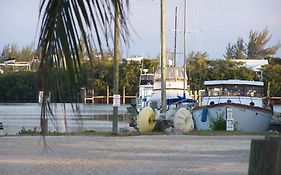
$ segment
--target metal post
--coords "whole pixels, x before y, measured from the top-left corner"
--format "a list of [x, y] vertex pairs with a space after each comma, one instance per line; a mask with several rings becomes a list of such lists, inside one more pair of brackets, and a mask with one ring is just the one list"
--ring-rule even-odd
[[186, 46], [187, 48], [186, 39], [186, 22], [187, 18], [186, 20], [187, 16], [186, 14], [187, 12], [186, 13], [187, 9], [186, 5], [187, 7], [187, 3], [186, 1], [188, 0], [185, 0], [184, 3], [184, 32], [183, 30], [184, 38], [184, 91], [183, 95], [185, 99], [186, 95], [186, 84], [187, 80], [186, 71]]
[[[114, 2], [115, 10], [115, 18], [114, 37], [114, 63], [113, 70], [114, 74], [113, 83], [113, 95], [118, 95], [119, 77], [119, 64], [120, 52], [119, 47], [120, 41], [119, 43], [120, 38], [120, 34], [119, 36], [120, 30], [120, 17], [119, 0], [115, 0]], [[113, 108], [113, 115], [112, 130], [113, 134], [117, 134], [118, 122], [118, 106], [114, 105]]]
[[166, 107], [167, 109], [166, 102], [166, 0], [161, 0], [161, 105], [162, 109], [161, 113], [166, 113]]
[[176, 47], [177, 49], [177, 6], [175, 9], [175, 26], [174, 41], [174, 65], [172, 66], [176, 67], [176, 53], [177, 55], [176, 51], [177, 53]]

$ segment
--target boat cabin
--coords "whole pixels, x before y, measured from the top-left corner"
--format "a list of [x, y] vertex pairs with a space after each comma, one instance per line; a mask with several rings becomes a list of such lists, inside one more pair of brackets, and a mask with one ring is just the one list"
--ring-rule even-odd
[[262, 98], [263, 96], [262, 91], [263, 93], [263, 82], [252, 81], [238, 80], [217, 80], [213, 81], [205, 81], [204, 83], [205, 89], [205, 93], [202, 100], [202, 104], [205, 105], [209, 105], [213, 104], [230, 102], [235, 103], [251, 105], [258, 106], [263, 106]]
[[144, 71], [144, 73], [140, 74], [140, 80], [138, 96], [137, 100], [137, 104], [138, 108], [142, 108], [147, 105], [147, 101], [150, 99], [151, 95], [153, 92], [154, 74], [147, 73], [147, 71]]
[[205, 87], [205, 96], [245, 96], [258, 97], [262, 97], [263, 86], [263, 82], [246, 81], [238, 80], [220, 80], [216, 81], [207, 81], [204, 83]]
[[140, 85], [153, 85], [153, 82], [154, 74], [141, 74], [140, 77]]
[[[167, 67], [166, 70], [166, 81], [174, 80], [175, 81], [179, 80], [182, 81], [184, 80], [184, 69], [181, 67]], [[154, 81], [157, 82], [157, 81], [161, 81], [161, 69], [158, 69], [155, 73], [154, 77]]]

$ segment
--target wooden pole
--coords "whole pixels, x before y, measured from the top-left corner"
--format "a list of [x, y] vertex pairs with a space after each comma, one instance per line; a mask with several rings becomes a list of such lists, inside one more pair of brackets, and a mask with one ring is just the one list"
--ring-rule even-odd
[[92, 90], [92, 103], [94, 104], [95, 97], [95, 93], [93, 88]]
[[270, 86], [271, 86], [270, 82], [268, 82], [268, 85], [267, 88], [268, 86], [267, 91], [267, 104], [268, 106], [272, 103], [271, 102], [270, 92], [271, 94], [270, 90]]
[[161, 113], [166, 113], [167, 108], [166, 101], [166, 0], [161, 0], [161, 105], [162, 109]]
[[[119, 5], [120, 7], [120, 2], [119, 0], [115, 0], [114, 2], [115, 10], [115, 16], [114, 39], [114, 63], [113, 70], [114, 74], [113, 87], [113, 96], [119, 94], [118, 90], [119, 86], [119, 68], [120, 50], [120, 45], [119, 47], [120, 41], [120, 12]], [[112, 133], [116, 135], [117, 135], [118, 121], [118, 106], [113, 104], [113, 114], [112, 129]], [[118, 97], [120, 98], [120, 96]], [[119, 100], [120, 103], [120, 99]]]
[[125, 90], [125, 86], [123, 86], [123, 104], [127, 103], [126, 102], [126, 97]]
[[81, 102], [86, 103], [86, 91], [85, 87], [83, 87], [80, 89], [81, 95]]
[[107, 86], [107, 90], [106, 103], [109, 104], [109, 86]]
[[252, 140], [251, 145], [250, 155], [249, 164], [248, 175], [280, 175], [281, 173], [281, 137], [269, 137], [264, 140]]

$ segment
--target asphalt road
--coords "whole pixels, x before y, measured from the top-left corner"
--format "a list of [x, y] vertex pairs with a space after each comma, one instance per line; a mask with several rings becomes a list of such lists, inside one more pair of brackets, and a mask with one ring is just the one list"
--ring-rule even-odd
[[82, 175], [87, 174], [92, 175], [115, 174], [140, 175], [152, 174], [161, 175], [181, 174], [204, 175], [223, 175], [227, 174], [234, 175], [243, 175], [247, 174], [251, 139], [264, 138], [257, 136], [210, 136], [160, 135], [156, 136], [133, 136], [127, 137], [71, 136], [49, 137], [47, 139], [49, 149], [47, 153], [43, 148], [42, 139], [38, 137], [15, 136], [11, 137], [0, 137], [0, 175], [53, 175], [57, 174], [74, 175]]

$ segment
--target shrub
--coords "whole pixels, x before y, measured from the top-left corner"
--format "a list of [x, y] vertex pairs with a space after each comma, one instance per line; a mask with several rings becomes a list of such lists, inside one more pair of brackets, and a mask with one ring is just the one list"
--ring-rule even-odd
[[210, 129], [213, 131], [225, 131], [226, 129], [226, 120], [224, 118], [224, 113], [220, 113], [222, 114], [217, 114], [217, 117], [215, 118], [211, 118], [210, 121], [211, 121], [210, 125]]

